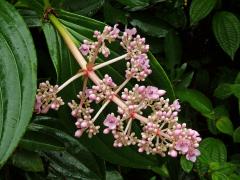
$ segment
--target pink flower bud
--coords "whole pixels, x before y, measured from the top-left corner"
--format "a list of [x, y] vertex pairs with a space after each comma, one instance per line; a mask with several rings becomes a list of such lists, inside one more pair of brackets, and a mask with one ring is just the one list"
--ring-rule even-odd
[[83, 133], [83, 130], [82, 129], [78, 129], [75, 133], [75, 137], [81, 137]]
[[177, 157], [177, 151], [173, 150], [172, 150], [168, 152], [168, 156], [169, 155], [172, 157]]

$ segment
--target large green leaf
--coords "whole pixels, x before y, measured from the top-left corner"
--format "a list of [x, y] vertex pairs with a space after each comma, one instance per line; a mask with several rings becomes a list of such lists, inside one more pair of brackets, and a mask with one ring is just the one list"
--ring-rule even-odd
[[232, 95], [233, 92], [232, 91], [231, 84], [227, 83], [222, 83], [220, 84], [219, 84], [217, 88], [216, 88], [214, 92], [214, 96], [220, 99], [225, 99]]
[[137, 7], [144, 7], [148, 5], [149, 5], [149, 0], [116, 0], [121, 3], [122, 3], [122, 4], [127, 6], [130, 7], [134, 8]]
[[[84, 137], [80, 138], [81, 143], [82, 142], [94, 152], [105, 159], [113, 163], [119, 164], [125, 166], [140, 168], [149, 168], [157, 166], [160, 164], [156, 156], [147, 156], [143, 154], [139, 154], [136, 150], [129, 147], [124, 148], [120, 149], [115, 149], [112, 145], [112, 137], [101, 134], [91, 139]], [[58, 39], [59, 35], [50, 25], [44, 25], [44, 31], [47, 41], [50, 52], [53, 62], [58, 69], [55, 71], [60, 72], [58, 80], [61, 84], [63, 82], [67, 79], [60, 76], [71, 77], [72, 72], [74, 72], [73, 69], [77, 70], [78, 65], [75, 65], [72, 70], [70, 65], [65, 65], [71, 63], [75, 64], [72, 58], [69, 58], [68, 51], [63, 42]], [[64, 24], [77, 41], [81, 42], [85, 39], [93, 39], [92, 35], [94, 30], [99, 29], [101, 30], [105, 25], [105, 24], [89, 18], [64, 11], [60, 10], [62, 11], [58, 11], [60, 21]], [[174, 95], [172, 87], [170, 82], [166, 74], [160, 65], [154, 57], [150, 53], [149, 56], [153, 69], [153, 73], [149, 81], [154, 83], [155, 85], [168, 90], [168, 96], [172, 99], [174, 99]], [[117, 83], [121, 82], [125, 79], [121, 72], [121, 69], [124, 74], [124, 63], [118, 63], [117, 65], [109, 66], [104, 68], [101, 72], [106, 72], [110, 74], [114, 79]], [[63, 91], [62, 96], [67, 101], [74, 99], [77, 91], [81, 90], [81, 86], [77, 86], [73, 84], [74, 85], [70, 85], [67, 89]], [[69, 110], [62, 108], [60, 112], [61, 116], [67, 127], [72, 126], [70, 132], [73, 134], [74, 127], [73, 126], [74, 123], [69, 123], [70, 115]], [[112, 53], [111, 57], [115, 57], [119, 55], [119, 48], [113, 46], [111, 47]], [[104, 60], [99, 57], [98, 62], [102, 62]], [[51, 47], [57, 47], [55, 49]]]
[[[35, 151], [41, 151], [39, 150], [46, 151], [61, 151], [65, 150], [65, 142], [63, 142], [57, 138], [53, 132], [51, 133], [43, 131], [36, 131], [33, 127], [33, 130], [30, 125], [27, 130], [25, 134], [21, 140], [18, 146], [28, 150]], [[33, 121], [36, 122], [40, 123], [43, 121], [48, 121], [53, 122], [53, 118], [49, 117], [48, 117], [36, 116]], [[57, 119], [55, 123], [54, 121], [55, 124], [59, 124], [59, 120]]]
[[58, 8], [63, 8], [69, 11], [86, 16], [93, 16], [99, 10], [100, 10], [104, 3], [104, 0], [69, 0], [60, 0], [62, 1], [56, 0], [52, 0], [51, 3], [52, 6]]
[[104, 8], [104, 18], [106, 23], [118, 23], [120, 22], [124, 24], [127, 24], [127, 16], [128, 14], [123, 11], [124, 10], [118, 9], [116, 8], [111, 5], [110, 3], [106, 2], [105, 1]]
[[35, 11], [29, 9], [19, 8], [18, 7], [18, 11], [23, 18], [25, 22], [28, 26], [29, 27], [40, 27], [41, 25], [41, 19], [40, 21], [39, 17]]
[[193, 25], [195, 24], [200, 20], [207, 16], [212, 10], [216, 4], [217, 2], [217, 0], [193, 0], [191, 4], [190, 11], [190, 19], [191, 25]]
[[231, 136], [233, 135], [233, 131], [234, 131], [232, 122], [231, 121], [229, 118], [230, 117], [224, 116], [220, 118], [219, 118], [216, 123], [216, 126], [220, 132], [227, 134]]
[[170, 28], [165, 25], [164, 26], [161, 22], [160, 24], [158, 19], [158, 23], [156, 23], [156, 20], [148, 19], [150, 18], [141, 17], [140, 18], [136, 18], [130, 21], [130, 24], [134, 26], [139, 28], [140, 29], [145, 33], [148, 35], [155, 37], [162, 38], [160, 37], [165, 37], [167, 35], [168, 31]]
[[36, 11], [40, 17], [43, 15], [44, 11], [44, 7], [43, 2], [45, 1], [41, 0], [30, 0], [32, 1], [26, 0], [20, 0], [21, 3], [19, 4], [23, 3], [22, 5], [24, 6], [25, 5], [32, 9]]
[[164, 40], [164, 49], [165, 51], [166, 63], [169, 69], [173, 70], [174, 66], [179, 64], [181, 62], [182, 54], [182, 50], [181, 41], [179, 37], [176, 33], [175, 31], [169, 31], [167, 35]]
[[16, 147], [26, 129], [32, 114], [35, 97], [36, 87], [36, 55], [31, 35], [24, 21], [15, 9], [5, 1], [0, 1], [0, 55], [1, 53], [0, 62], [0, 167], [4, 164]]
[[200, 149], [201, 154], [197, 160], [196, 165], [197, 168], [200, 175], [202, 175], [207, 172], [210, 163], [213, 162], [217, 162], [222, 163], [226, 162], [227, 158], [227, 151], [225, 146], [222, 141], [212, 138], [205, 138], [200, 144], [199, 151]]
[[239, 47], [240, 43], [240, 24], [238, 18], [233, 14], [229, 12], [223, 11], [222, 12], [216, 13], [213, 18], [212, 25], [214, 34], [218, 42], [223, 50], [233, 59], [236, 52]]
[[202, 93], [199, 91], [191, 89], [177, 89], [176, 93], [180, 100], [186, 102], [188, 102], [194, 109], [198, 111], [204, 116], [208, 118], [213, 119], [214, 117], [214, 113], [211, 101]]
[[112, 171], [107, 171], [106, 174], [106, 180], [123, 180], [123, 178], [119, 172], [115, 170], [110, 170]]
[[214, 173], [220, 173], [225, 175], [228, 176], [234, 173], [234, 171], [238, 171], [238, 166], [232, 163], [226, 162], [212, 162], [212, 164], [211, 162], [209, 166], [210, 170], [209, 170], [213, 176]]
[[60, 78], [61, 70], [60, 63], [62, 60], [61, 56], [58, 52], [59, 47], [58, 47], [60, 43], [58, 42], [61, 41], [59, 36], [57, 35], [55, 30], [52, 25], [48, 23], [44, 23], [42, 26], [46, 39], [48, 45], [48, 49], [55, 69], [56, 70], [57, 78], [58, 79]]
[[185, 158], [187, 157], [181, 156], [180, 163], [181, 166], [184, 171], [188, 173], [192, 170], [193, 166], [193, 163], [190, 161]]
[[[65, 147], [65, 151], [44, 151], [44, 155], [50, 162], [50, 167], [54, 169], [56, 173], [62, 176], [65, 176], [77, 179], [104, 179], [103, 174], [106, 173], [101, 171], [101, 167], [99, 167], [98, 161], [87, 148], [84, 147], [78, 140], [71, 136], [70, 136], [62, 131], [45, 125], [35, 124], [37, 123], [31, 123], [29, 126], [29, 130], [34, 131], [37, 133], [42, 133], [47, 134], [57, 139], [59, 142], [64, 143]], [[51, 121], [51, 119], [48, 120]]]
[[36, 172], [40, 172], [44, 171], [43, 163], [40, 157], [37, 153], [29, 151], [23, 150], [18, 150], [13, 154], [12, 161], [13, 165], [26, 171]]

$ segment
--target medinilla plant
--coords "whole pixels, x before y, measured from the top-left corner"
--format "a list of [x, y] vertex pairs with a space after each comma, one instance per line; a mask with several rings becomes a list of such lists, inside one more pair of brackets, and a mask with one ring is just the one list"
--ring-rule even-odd
[[[219, 179], [223, 178], [238, 179], [238, 153], [228, 159], [226, 146], [219, 138], [219, 132], [232, 137], [235, 143], [239, 142], [239, 128], [234, 129], [228, 111], [197, 90], [198, 85], [205, 86], [207, 66], [189, 61], [192, 57], [181, 52], [185, 50], [180, 38], [188, 33], [195, 37], [199, 21], [209, 16], [210, 12], [218, 9], [221, 3], [215, 1], [149, 0], [140, 1], [132, 0], [118, 0], [114, 2], [110, 0], [70, 1], [27, 0], [11, 1], [0, 0], [0, 147], [0, 179], [7, 179], [84, 179], [130, 179], [134, 178], [143, 179]], [[213, 19], [213, 32], [222, 49], [233, 59], [238, 47], [238, 20], [232, 13], [223, 11], [215, 13]], [[221, 83], [214, 92], [215, 97], [225, 99], [232, 95], [238, 98], [239, 78], [237, 74], [234, 83]], [[187, 57], [186, 63], [181, 64], [181, 56]], [[233, 32], [226, 27], [232, 24]], [[204, 127], [202, 117], [207, 119]], [[230, 149], [235, 152], [236, 148], [231, 145]], [[210, 90], [217, 83], [209, 85]], [[235, 36], [236, 44], [231, 41]], [[199, 68], [196, 76], [195, 68]], [[206, 136], [215, 136], [202, 139]], [[225, 30], [224, 36], [220, 35]], [[225, 23], [221, 24], [222, 18]]]
[[[43, 26], [50, 26], [56, 29], [66, 44], [66, 48], [70, 51], [78, 64], [79, 68], [75, 75], [71, 77], [60, 85], [52, 85], [47, 81], [40, 84], [36, 96], [34, 112], [38, 114], [46, 114], [50, 109], [57, 110], [64, 104], [63, 99], [57, 95], [67, 86], [74, 81], [82, 77], [82, 83], [80, 92], [76, 95], [80, 102], [73, 100], [67, 104], [72, 109], [71, 114], [76, 120], [75, 124], [77, 128], [75, 136], [80, 138], [85, 130], [90, 138], [101, 130], [99, 125], [95, 125], [96, 121], [106, 126], [102, 133], [107, 134], [112, 133], [115, 140], [113, 144], [114, 147], [137, 145], [139, 152], [145, 152], [148, 154], [157, 154], [163, 157], [167, 154], [175, 158], [179, 154], [186, 155], [186, 159], [195, 162], [200, 153], [198, 149], [200, 138], [198, 132], [186, 128], [186, 124], [178, 124], [178, 114], [180, 107], [178, 100], [171, 101], [163, 97], [167, 92], [155, 86], [136, 84], [131, 88], [125, 87], [131, 79], [135, 79], [139, 82], [144, 81], [152, 73], [150, 60], [148, 56], [149, 46], [145, 42], [146, 40], [138, 34], [136, 28], [126, 28], [122, 33], [116, 24], [114, 27], [108, 26], [104, 26], [103, 31], [101, 32], [92, 28], [88, 32], [94, 30], [93, 37], [83, 40], [84, 34], [72, 31], [65, 25], [61, 21], [58, 17], [61, 12], [57, 12], [45, 1], [43, 20]], [[98, 74], [100, 69], [110, 65], [113, 63], [120, 63], [125, 64], [127, 70], [123, 70], [124, 75], [122, 76], [121, 68], [117, 69], [111, 67], [114, 72], [120, 74], [124, 80], [121, 84], [117, 85], [114, 81], [114, 73], [104, 74], [102, 79]], [[109, 113], [103, 120], [104, 111], [107, 106], [112, 106], [113, 102], [117, 105], [114, 112]], [[122, 55], [117, 54], [107, 47], [112, 44], [123, 53]], [[103, 24], [80, 16], [77, 19], [86, 19], [88, 23]], [[93, 102], [102, 105], [99, 107], [92, 107]], [[86, 23], [81, 22], [75, 25], [81, 27]], [[60, 59], [52, 57], [56, 64]], [[167, 78], [165, 74], [161, 73], [160, 76]], [[50, 41], [47, 46], [52, 46]], [[62, 71], [61, 66], [57, 71]], [[110, 55], [115, 58], [109, 59]], [[97, 39], [94, 41], [90, 40], [93, 38]], [[88, 85], [94, 83], [89, 88]], [[62, 61], [68, 61], [66, 58]], [[74, 90], [70, 93], [74, 94]], [[137, 129], [136, 131], [134, 125]]]
[[[81, 137], [85, 130], [90, 138], [99, 132], [100, 126], [95, 124], [95, 122], [103, 112], [106, 107], [112, 102], [117, 105], [117, 115], [113, 112], [109, 113], [103, 123], [106, 127], [103, 132], [105, 134], [112, 133], [115, 140], [112, 146], [119, 147], [133, 145], [137, 144], [139, 153], [146, 151], [147, 154], [158, 154], [164, 157], [167, 154], [175, 158], [178, 154], [184, 154], [188, 160], [195, 162], [200, 153], [198, 147], [201, 140], [197, 131], [186, 128], [186, 124], [178, 124], [178, 113], [181, 107], [177, 99], [172, 103], [162, 97], [167, 92], [154, 86], [146, 86], [137, 84], [130, 90], [124, 86], [132, 79], [139, 81], [144, 81], [151, 72], [148, 55], [149, 45], [145, 45], [145, 38], [140, 37], [137, 33], [136, 28], [128, 29], [121, 33], [116, 24], [115, 27], [105, 26], [102, 32], [95, 30], [93, 36], [97, 40], [92, 42], [86, 39], [84, 40], [79, 48], [75, 45], [74, 40], [71, 35], [56, 17], [53, 8], [50, 12], [49, 7], [46, 10], [45, 18], [50, 20], [60, 33], [72, 54], [80, 66], [78, 73], [70, 78], [60, 86], [56, 85], [52, 86], [48, 81], [45, 83], [40, 83], [36, 97], [35, 110], [36, 113], [47, 113], [49, 109], [58, 110], [64, 103], [61, 97], [56, 95], [73, 81], [82, 76], [83, 76], [83, 88], [78, 94], [79, 103], [73, 100], [67, 104], [72, 110], [71, 115], [77, 120], [75, 124], [78, 129], [75, 133], [75, 137]], [[115, 84], [112, 78], [109, 74], [105, 74], [101, 80], [95, 71], [122, 60], [126, 64], [125, 79], [120, 85]], [[95, 63], [100, 53], [107, 59], [111, 52], [107, 45], [113, 43], [119, 39], [120, 45], [127, 52], [122, 55], [98, 64]], [[142, 131], [139, 138], [132, 125], [134, 120], [139, 120]], [[102, 103], [101, 108], [97, 110], [90, 105], [94, 102], [98, 104]], [[89, 78], [95, 85], [87, 87]], [[122, 95], [117, 94], [123, 89]], [[97, 111], [93, 117], [94, 111]]]

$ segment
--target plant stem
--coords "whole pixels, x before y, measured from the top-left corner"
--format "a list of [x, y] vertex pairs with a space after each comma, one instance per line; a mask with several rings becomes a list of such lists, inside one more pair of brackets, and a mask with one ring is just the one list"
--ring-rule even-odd
[[101, 43], [102, 42], [98, 42], [97, 47], [95, 50], [93, 55], [89, 60], [90, 63], [94, 64], [97, 58], [98, 53]]
[[130, 119], [129, 119], [126, 127], [124, 131], [124, 135], [125, 134], [127, 133], [130, 126], [132, 122], [132, 118]]
[[77, 79], [83, 75], [84, 75], [84, 72], [79, 72], [81, 73], [78, 73], [69, 79], [60, 86], [59, 87], [57, 93], [59, 92], [68, 85], [72, 82]]
[[123, 55], [118, 57], [110, 60], [106, 62], [99, 64], [93, 67], [93, 70], [97, 70], [101, 68], [116, 62], [125, 58], [126, 56], [127, 58], [127, 54], [125, 54]]
[[69, 49], [79, 64], [83, 70], [86, 70], [86, 61], [78, 49], [75, 45], [72, 39], [71, 40], [71, 35], [67, 30], [63, 24], [62, 26], [62, 24], [53, 14], [49, 14], [49, 19], [53, 24], [59, 32], [63, 38]]
[[49, 0], [43, 0], [44, 5], [44, 9], [45, 9], [51, 6], [49, 2]]
[[88, 77], [89, 76], [85, 76], [83, 82], [83, 84], [82, 95], [80, 103], [80, 107], [82, 107], [83, 103], [86, 98], [86, 93], [85, 92], [87, 87]]

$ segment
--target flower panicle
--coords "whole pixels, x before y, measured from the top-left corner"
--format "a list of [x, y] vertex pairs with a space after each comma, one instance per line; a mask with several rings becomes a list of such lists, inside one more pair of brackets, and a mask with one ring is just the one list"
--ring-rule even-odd
[[[136, 28], [128, 29], [121, 33], [117, 24], [113, 27], [105, 26], [102, 32], [95, 30], [92, 37], [97, 41], [84, 40], [79, 49], [81, 53], [91, 64], [91, 68], [87, 69], [87, 73], [85, 74], [86, 69], [82, 69], [76, 77], [80, 77], [80, 75], [85, 75], [88, 79], [88, 75], [95, 70], [123, 59], [126, 64], [125, 75], [126, 79], [122, 84], [118, 86], [109, 74], [105, 74], [101, 80], [93, 81], [95, 84], [88, 88], [84, 88], [77, 96], [79, 103], [73, 100], [67, 104], [71, 109], [71, 114], [75, 120], [76, 129], [75, 136], [80, 138], [85, 131], [90, 138], [98, 133], [100, 128], [99, 121], [99, 116], [110, 102], [117, 103], [117, 112], [109, 113], [102, 122], [104, 127], [103, 134], [112, 134], [114, 140], [113, 146], [118, 148], [126, 146], [134, 145], [138, 147], [138, 152], [149, 154], [157, 154], [163, 157], [167, 155], [174, 157], [181, 155], [185, 155], [188, 160], [195, 162], [200, 153], [198, 147], [201, 140], [199, 133], [192, 129], [187, 128], [185, 123], [181, 124], [178, 121], [178, 117], [181, 107], [177, 98], [172, 103], [164, 96], [167, 92], [154, 86], [147, 86], [135, 84], [132, 89], [123, 88], [130, 79], [135, 79], [140, 82], [145, 80], [147, 76], [151, 74], [150, 62], [147, 54], [149, 50], [149, 46], [144, 38], [137, 34]], [[66, 81], [60, 88], [56, 85], [52, 86], [48, 81], [40, 84], [36, 97], [35, 110], [36, 113], [45, 113], [50, 109], [57, 110], [64, 103], [61, 97], [57, 97], [58, 92], [75, 78]], [[107, 59], [110, 55], [110, 51], [107, 45], [116, 41], [120, 41], [120, 46], [125, 51], [125, 55], [120, 56], [99, 65], [94, 66], [94, 63], [100, 53]], [[141, 128], [141, 132], [135, 132], [134, 125], [139, 125]], [[101, 108], [97, 111], [93, 103], [102, 104]], [[122, 90], [121, 96], [117, 94]]]
[[53, 86], [48, 82], [50, 81], [46, 81], [39, 84], [39, 89], [38, 87], [36, 97], [34, 111], [35, 112], [38, 114], [42, 113], [44, 114], [48, 112], [50, 110], [48, 109], [58, 110], [60, 106], [64, 105], [64, 103], [61, 97], [57, 97], [58, 85]]

